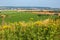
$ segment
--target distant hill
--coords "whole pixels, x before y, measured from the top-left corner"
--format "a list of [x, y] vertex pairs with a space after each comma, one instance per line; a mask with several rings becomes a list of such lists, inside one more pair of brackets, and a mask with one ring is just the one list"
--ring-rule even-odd
[[60, 11], [60, 8], [56, 8], [46, 7], [24, 7], [12, 6], [0, 6], [0, 10], [8, 10], [17, 9], [21, 9], [32, 10], [51, 10]]

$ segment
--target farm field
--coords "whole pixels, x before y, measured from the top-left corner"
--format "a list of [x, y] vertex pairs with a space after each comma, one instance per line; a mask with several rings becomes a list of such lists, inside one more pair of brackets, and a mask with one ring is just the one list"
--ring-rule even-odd
[[31, 12], [25, 12], [21, 11], [23, 12], [11, 11], [1, 11], [0, 14], [0, 40], [60, 40], [59, 36], [60, 38], [60, 17], [57, 15], [44, 15], [34, 14]]

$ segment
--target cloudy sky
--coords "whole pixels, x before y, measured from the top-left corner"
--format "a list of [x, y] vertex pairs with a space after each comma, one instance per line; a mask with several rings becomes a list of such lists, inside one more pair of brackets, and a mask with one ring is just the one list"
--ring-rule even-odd
[[43, 7], [51, 7], [56, 8], [60, 8], [60, 0], [0, 0], [0, 6], [30, 6]]

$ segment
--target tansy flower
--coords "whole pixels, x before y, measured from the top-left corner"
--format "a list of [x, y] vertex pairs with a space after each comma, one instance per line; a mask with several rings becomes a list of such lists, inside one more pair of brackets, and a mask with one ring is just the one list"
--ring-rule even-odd
[[22, 26], [26, 27], [28, 25], [24, 22], [19, 22], [19, 25]]
[[42, 22], [40, 21], [36, 21], [34, 24], [38, 26], [42, 25]]
[[4, 29], [10, 28], [12, 27], [8, 25], [4, 25], [3, 28]]

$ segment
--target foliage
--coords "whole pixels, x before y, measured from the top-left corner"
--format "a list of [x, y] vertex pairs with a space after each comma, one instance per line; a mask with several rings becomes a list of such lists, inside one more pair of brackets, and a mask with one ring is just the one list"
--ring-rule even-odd
[[[0, 24], [0, 40], [60, 40], [59, 36], [60, 34], [60, 20], [59, 22], [60, 19], [54, 20], [55, 17], [57, 18], [57, 16], [50, 16], [45, 15], [37, 17], [39, 16], [35, 14], [31, 14], [31, 12], [15, 12], [11, 11], [9, 12], [1, 12], [0, 14], [3, 15], [3, 14], [8, 15], [8, 18], [6, 15], [5, 21], [4, 19], [5, 23], [2, 25]], [[0, 17], [0, 22], [1, 24], [1, 22], [2, 21]], [[57, 37], [59, 38], [56, 38]]]

